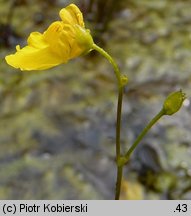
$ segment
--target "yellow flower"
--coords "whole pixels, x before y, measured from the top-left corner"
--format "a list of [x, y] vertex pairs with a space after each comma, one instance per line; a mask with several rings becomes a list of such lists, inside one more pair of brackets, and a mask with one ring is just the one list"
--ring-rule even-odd
[[70, 5], [62, 9], [59, 14], [61, 18], [61, 21], [56, 21], [51, 24], [46, 31], [42, 34], [38, 32], [32, 32], [29, 37], [27, 41], [28, 45], [21, 49], [19, 45], [16, 46], [17, 53], [6, 56], [5, 58], [8, 64], [16, 68], [20, 68], [22, 70], [40, 70], [47, 69], [66, 62], [76, 57], [88, 52], [92, 50], [93, 40], [88, 29], [86, 29], [83, 20], [83, 16], [81, 12], [77, 6], [71, 3]]

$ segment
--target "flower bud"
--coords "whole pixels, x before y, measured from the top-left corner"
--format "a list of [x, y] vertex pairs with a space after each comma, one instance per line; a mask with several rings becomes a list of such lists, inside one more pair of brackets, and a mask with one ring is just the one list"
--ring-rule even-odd
[[163, 110], [165, 115], [172, 115], [178, 111], [181, 107], [186, 97], [185, 93], [182, 92], [182, 90], [179, 90], [179, 91], [171, 93], [166, 99], [164, 102], [163, 106]]

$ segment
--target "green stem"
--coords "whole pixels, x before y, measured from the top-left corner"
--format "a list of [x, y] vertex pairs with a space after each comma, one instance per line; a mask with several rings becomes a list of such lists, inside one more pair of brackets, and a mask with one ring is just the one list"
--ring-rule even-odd
[[118, 164], [121, 158], [121, 145], [120, 141], [121, 123], [121, 117], [122, 105], [123, 97], [124, 87], [127, 82], [127, 77], [121, 75], [118, 67], [116, 63], [110, 55], [104, 50], [95, 44], [94, 44], [92, 48], [97, 51], [106, 58], [110, 62], [114, 69], [115, 74], [118, 82], [118, 98], [117, 111], [116, 130], [116, 155], [117, 173], [117, 177], [116, 186], [115, 199], [118, 200], [120, 195], [121, 185], [122, 179], [123, 165], [121, 166]]
[[128, 162], [128, 161], [130, 157], [130, 156], [140, 142], [147, 133], [151, 128], [165, 113], [166, 112], [162, 109], [148, 124], [143, 130], [132, 145], [125, 155], [124, 157], [123, 164], [123, 165]]
[[117, 114], [116, 131], [116, 153], [117, 171], [117, 179], [116, 184], [115, 199], [117, 200], [119, 199], [121, 187], [122, 175], [123, 166], [118, 166], [118, 161], [120, 160], [121, 156], [121, 145], [120, 141], [121, 123], [121, 117], [122, 105], [123, 97], [124, 87], [120, 87], [122, 88], [119, 88], [118, 97]]
[[117, 166], [117, 176], [116, 187], [115, 200], [119, 200], [121, 188], [122, 177], [123, 173], [123, 166]]
[[122, 85], [121, 80], [121, 75], [118, 67], [116, 63], [113, 59], [107, 52], [97, 45], [95, 44], [93, 44], [92, 49], [96, 50], [97, 51], [107, 59], [108, 59], [108, 60], [111, 64], [113, 66], [114, 70], [118, 83], [118, 84], [119, 89]]
[[121, 115], [122, 107], [123, 95], [124, 89], [122, 86], [120, 89], [119, 87], [118, 97], [117, 112], [116, 128], [116, 160], [117, 162], [120, 158], [120, 151], [121, 153], [120, 147], [121, 147], [120, 143], [120, 139], [121, 123]]

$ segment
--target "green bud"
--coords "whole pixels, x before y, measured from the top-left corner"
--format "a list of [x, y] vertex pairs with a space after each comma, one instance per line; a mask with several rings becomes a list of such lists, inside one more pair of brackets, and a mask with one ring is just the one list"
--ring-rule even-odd
[[166, 99], [164, 102], [163, 106], [163, 110], [165, 115], [172, 115], [178, 111], [181, 107], [186, 97], [185, 93], [182, 92], [182, 90], [179, 90], [179, 91], [171, 93]]

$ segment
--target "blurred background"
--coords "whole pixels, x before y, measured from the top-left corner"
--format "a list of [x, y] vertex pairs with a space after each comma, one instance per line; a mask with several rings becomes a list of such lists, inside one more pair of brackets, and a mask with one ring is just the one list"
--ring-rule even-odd
[[72, 60], [68, 64], [59, 66], [49, 70], [43, 71], [22, 72], [13, 68], [6, 64], [4, 59], [5, 55], [15, 52], [15, 47], [18, 43], [23, 47], [30, 32], [37, 31], [42, 32], [54, 21], [59, 19], [58, 14], [59, 10], [71, 3], [76, 3], [83, 13], [87, 28], [91, 30], [95, 42], [109, 52], [116, 60], [122, 72], [129, 76], [129, 83], [125, 90], [122, 123], [122, 148], [125, 152], [148, 122], [160, 109], [165, 98], [172, 91], [182, 89], [187, 95], [183, 108], [172, 117], [168, 116], [162, 118], [159, 123], [155, 125], [136, 150], [124, 171], [121, 199], [191, 199], [191, 107], [190, 103], [191, 83], [191, 0], [105, 0], [78, 0], [74, 1], [60, 0], [0, 0], [0, 150], [0, 199], [113, 199], [114, 195], [116, 172], [115, 161], [115, 129], [117, 94], [116, 80], [112, 68], [106, 60], [98, 54], [93, 52], [86, 56]]

